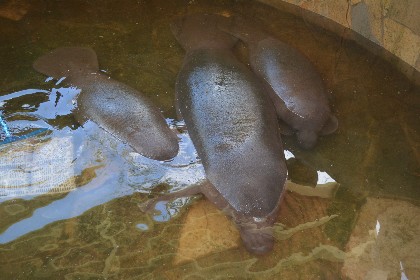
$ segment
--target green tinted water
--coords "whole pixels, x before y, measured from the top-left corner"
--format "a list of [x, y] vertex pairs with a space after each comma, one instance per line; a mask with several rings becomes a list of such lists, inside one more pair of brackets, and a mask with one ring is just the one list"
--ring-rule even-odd
[[[342, 268], [349, 257], [347, 243], [367, 198], [393, 198], [416, 205], [420, 205], [420, 131], [420, 91], [389, 64], [353, 43], [308, 24], [296, 17], [250, 1], [30, 1], [27, 15], [18, 22], [0, 18], [0, 110], [16, 136], [27, 128], [48, 127], [50, 131], [28, 140], [0, 147], [2, 174], [14, 174], [4, 186], [0, 206], [0, 259], [0, 279], [195, 279], [225, 278], [240, 279], [335, 279], [344, 277]], [[33, 61], [47, 51], [60, 46], [89, 46], [97, 52], [100, 68], [113, 78], [141, 91], [155, 102], [167, 118], [175, 118], [174, 101], [174, 84], [184, 53], [169, 30], [170, 21], [182, 15], [196, 12], [241, 13], [254, 18], [275, 36], [298, 48], [307, 55], [320, 71], [331, 94], [331, 103], [339, 121], [339, 130], [334, 134], [322, 138], [315, 149], [306, 152], [296, 146], [294, 138], [284, 136], [285, 148], [297, 157], [288, 161], [291, 176], [296, 183], [316, 184], [316, 170], [325, 171], [341, 185], [334, 199], [305, 198], [289, 193], [279, 221], [292, 229], [332, 214], [339, 215], [323, 225], [296, 232], [284, 241], [279, 241], [271, 255], [256, 259], [242, 247], [219, 251], [180, 265], [173, 262], [179, 252], [179, 241], [188, 211], [182, 200], [161, 214], [150, 215], [140, 212], [137, 203], [147, 199], [152, 188], [156, 192], [185, 187], [189, 182], [202, 179], [202, 171], [186, 134], [178, 123], [185, 156], [172, 163], [159, 164], [132, 154], [129, 148], [91, 124], [80, 127], [74, 120], [71, 112], [77, 91], [70, 88], [64, 81], [57, 85], [32, 69]], [[39, 195], [29, 191], [30, 196], [11, 196], [13, 184], [25, 190], [39, 188]], [[406, 251], [401, 253], [404, 263], [418, 262], [419, 258]], [[414, 238], [408, 233], [401, 231], [403, 249]], [[399, 262], [389, 272], [390, 279], [399, 278]], [[407, 268], [407, 273], [420, 273], [414, 266]], [[237, 52], [242, 54], [243, 46], [238, 46]], [[23, 90], [36, 89], [29, 94]]]

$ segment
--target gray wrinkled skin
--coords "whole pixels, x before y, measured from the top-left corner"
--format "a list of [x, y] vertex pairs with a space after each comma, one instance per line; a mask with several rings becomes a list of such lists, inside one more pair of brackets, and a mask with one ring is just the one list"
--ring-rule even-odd
[[149, 158], [159, 160], [167, 160], [176, 156], [178, 152], [178, 140], [175, 134], [168, 126], [158, 108], [148, 99], [139, 92], [128, 86], [109, 78], [99, 72], [97, 59], [94, 51], [88, 48], [67, 47], [57, 49], [39, 58], [34, 64], [35, 70], [58, 79], [66, 76], [66, 81], [82, 90], [77, 101], [78, 108], [75, 112], [76, 119], [83, 124], [88, 118], [105, 130], [128, 144], [137, 152]]
[[254, 26], [249, 25], [244, 19], [236, 18], [228, 24], [220, 24], [219, 28], [243, 40], [247, 44], [249, 51], [249, 62], [252, 69], [261, 80], [265, 81], [269, 92], [274, 103], [279, 117], [295, 131], [300, 145], [305, 148], [312, 148], [316, 143], [318, 136], [328, 134], [334, 132], [337, 127], [337, 121], [331, 112], [328, 101], [325, 86], [319, 73], [313, 65], [302, 53], [290, 46], [270, 36]]
[[271, 228], [278, 213], [278, 206], [282, 196], [287, 172], [275, 109], [269, 97], [260, 82], [250, 70], [233, 57], [231, 49], [235, 41], [231, 36], [217, 30], [216, 23], [227, 19], [214, 15], [194, 15], [172, 24], [172, 31], [187, 52], [182, 68], [177, 78], [176, 89], [177, 106], [185, 122], [192, 140], [202, 161], [209, 183], [201, 190], [209, 200], [229, 214], [238, 225], [245, 245], [250, 251], [259, 254], [269, 252], [273, 245], [273, 240]]

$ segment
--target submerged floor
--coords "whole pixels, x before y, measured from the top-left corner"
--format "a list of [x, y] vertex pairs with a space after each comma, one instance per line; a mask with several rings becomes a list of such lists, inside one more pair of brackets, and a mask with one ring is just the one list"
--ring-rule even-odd
[[[385, 61], [350, 42], [290, 15], [251, 1], [37, 1], [5, 1], [21, 3], [8, 8], [13, 17], [5, 18], [4, 4], [0, 13], [0, 108], [2, 116], [16, 135], [42, 127], [49, 130], [30, 139], [0, 146], [0, 274], [9, 279], [198, 279], [219, 278], [270, 279], [282, 277], [286, 279], [371, 279], [375, 276], [385, 279], [417, 279], [420, 275], [419, 263], [420, 151], [420, 90]], [[339, 121], [339, 131], [321, 139], [314, 150], [304, 151], [297, 147], [294, 138], [284, 137], [289, 173], [294, 183], [323, 187], [334, 181], [341, 184], [333, 197], [323, 198], [288, 192], [278, 222], [282, 224], [273, 253], [260, 258], [250, 255], [241, 244], [235, 227], [209, 203], [202, 199], [187, 206], [188, 200], [178, 200], [170, 204], [160, 204], [154, 215], [143, 214], [136, 205], [156, 193], [178, 190], [204, 178], [203, 170], [182, 123], [175, 121], [174, 84], [184, 53], [169, 30], [170, 21], [182, 15], [196, 12], [241, 13], [262, 24], [269, 32], [305, 53], [320, 71], [331, 94], [331, 103]], [[182, 151], [174, 161], [162, 163], [145, 159], [92, 124], [78, 125], [72, 115], [73, 101], [79, 91], [64, 82], [50, 81], [32, 69], [33, 61], [47, 51], [60, 46], [90, 46], [97, 52], [101, 69], [113, 78], [144, 92], [159, 106], [170, 124], [178, 129]], [[238, 44], [235, 52], [244, 59], [245, 47]]]

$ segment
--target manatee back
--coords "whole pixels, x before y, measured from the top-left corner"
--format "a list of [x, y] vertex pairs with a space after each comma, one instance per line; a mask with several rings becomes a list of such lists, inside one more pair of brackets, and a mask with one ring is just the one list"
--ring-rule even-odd
[[337, 128], [338, 122], [331, 112], [326, 88], [320, 74], [315, 67], [307, 57], [296, 49], [274, 38], [266, 38], [258, 43], [252, 50], [250, 57], [250, 63], [255, 72], [262, 80], [266, 81], [272, 91], [270, 91], [273, 100], [276, 104], [278, 97], [288, 110], [278, 110], [280, 118], [296, 130], [299, 144], [305, 148], [310, 148], [314, 146], [317, 140], [318, 135], [328, 134], [334, 132]]
[[103, 129], [115, 136], [132, 147], [137, 152], [148, 158], [159, 160], [168, 160], [176, 156], [178, 152], [178, 139], [175, 133], [170, 129], [158, 107], [153, 104], [146, 96], [132, 88], [115, 80], [109, 78], [104, 75], [99, 74], [97, 75], [92, 75], [80, 84], [82, 91], [78, 98], [77, 103], [78, 107], [75, 113], [77, 120], [82, 123], [85, 119], [90, 119]]
[[183, 116], [194, 144], [203, 163], [207, 177], [212, 184], [230, 205], [238, 212], [248, 217], [265, 217], [273, 211], [277, 206], [282, 193], [287, 171], [284, 160], [283, 150], [278, 128], [274, 105], [266, 94], [260, 82], [247, 67], [236, 60], [230, 52], [219, 50], [202, 50], [189, 53], [179, 75], [176, 88], [178, 106]]

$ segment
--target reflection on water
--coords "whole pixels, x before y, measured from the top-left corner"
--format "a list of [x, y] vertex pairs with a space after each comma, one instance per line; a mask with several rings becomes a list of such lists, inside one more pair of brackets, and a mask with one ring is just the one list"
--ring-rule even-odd
[[0, 199], [11, 198], [18, 196], [30, 195], [39, 193], [42, 194], [52, 190], [57, 191], [69, 191], [76, 186], [73, 179], [74, 175], [72, 164], [74, 159], [73, 154], [73, 144], [70, 137], [50, 138], [44, 143], [40, 143], [32, 144], [31, 141], [24, 141], [15, 145], [10, 145], [1, 151], [0, 158], [0, 186], [3, 186], [0, 190]]
[[[129, 1], [35, 1], [27, 5], [0, 6], [0, 112], [12, 135], [21, 136], [43, 127], [47, 132], [0, 146], [0, 275], [6, 279], [191, 279], [195, 278], [272, 279], [376, 279], [416, 279], [420, 277], [418, 249], [420, 245], [419, 211], [420, 199], [418, 175], [420, 171], [419, 136], [420, 91], [384, 61], [349, 42], [313, 26], [293, 16], [250, 1], [167, 1], [161, 0]], [[297, 47], [309, 57], [320, 71], [332, 95], [333, 110], [339, 118], [339, 130], [334, 134], [321, 138], [315, 149], [307, 151], [297, 148], [293, 137], [283, 137], [289, 173], [288, 191], [282, 204], [276, 230], [278, 240], [271, 255], [255, 258], [244, 249], [235, 226], [206, 200], [194, 202], [187, 198], [157, 204], [153, 214], [142, 213], [137, 205], [160, 193], [173, 192], [204, 180], [203, 168], [182, 122], [174, 121], [174, 85], [184, 54], [169, 30], [169, 22], [180, 15], [202, 11], [229, 14], [239, 12], [261, 23], [275, 36]], [[181, 152], [171, 161], [159, 162], [144, 158], [90, 122], [81, 126], [73, 119], [74, 101], [80, 90], [62, 81], [48, 79], [32, 70], [32, 62], [43, 53], [60, 46], [90, 46], [98, 53], [100, 67], [115, 79], [142, 91], [160, 107], [172, 128], [178, 132]], [[236, 51], [246, 61], [244, 46], [238, 45]]]
[[[34, 199], [36, 195], [40, 195], [48, 193], [69, 192], [66, 196], [34, 211], [32, 216], [10, 226], [0, 237], [0, 243], [6, 243], [55, 221], [67, 219], [80, 215], [91, 208], [105, 203], [116, 198], [139, 192], [148, 193], [155, 185], [164, 184], [175, 186], [171, 191], [175, 191], [197, 183], [205, 179], [203, 167], [197, 160], [197, 154], [187, 133], [180, 134], [180, 151], [177, 157], [169, 162], [161, 162], [152, 160], [130, 151], [130, 148], [100, 129], [90, 122], [84, 126], [85, 133], [80, 130], [63, 137], [49, 137], [37, 143], [37, 147], [28, 141], [14, 145], [10, 145], [0, 152], [4, 155], [0, 161], [5, 164], [0, 165], [0, 202], [23, 196], [27, 199]], [[168, 221], [188, 201], [180, 199], [171, 203], [172, 207], [167, 207], [167, 203], [157, 203], [157, 209], [161, 213], [154, 217], [154, 221]], [[93, 177], [87, 184], [78, 187], [77, 176], [92, 164], [96, 165]], [[72, 138], [80, 138], [78, 148], [74, 149]], [[169, 119], [168, 123], [175, 123]]]
[[343, 269], [348, 276], [352, 279], [360, 279], [364, 274], [372, 279], [375, 275], [383, 277], [379, 279], [417, 279], [420, 240], [416, 235], [420, 232], [420, 226], [418, 222], [418, 218], [420, 214], [420, 209], [404, 201], [389, 199], [368, 198], [367, 202], [363, 206], [353, 232], [347, 245], [348, 254], [345, 260]]

